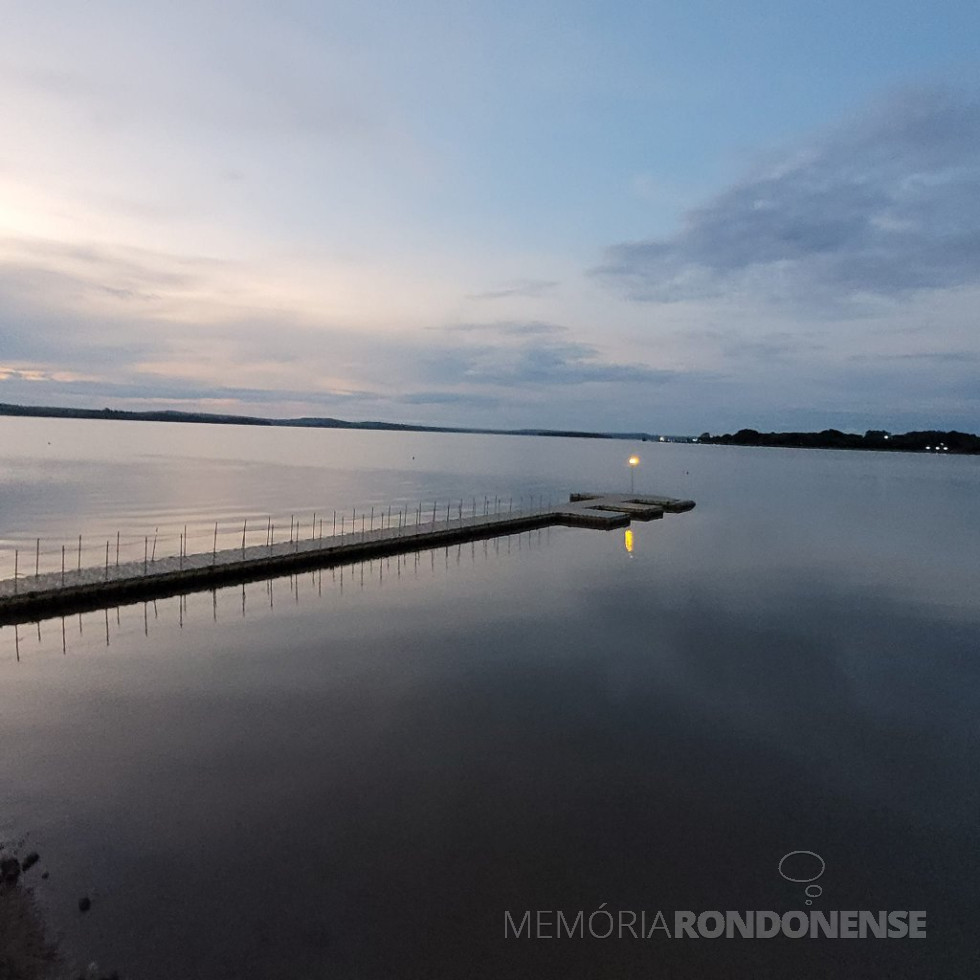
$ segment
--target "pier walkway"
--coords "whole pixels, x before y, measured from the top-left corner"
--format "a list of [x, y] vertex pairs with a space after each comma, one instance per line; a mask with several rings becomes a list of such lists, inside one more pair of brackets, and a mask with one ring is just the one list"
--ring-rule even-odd
[[109, 605], [168, 596], [226, 585], [242, 583], [307, 569], [334, 566], [557, 525], [608, 530], [628, 526], [632, 520], [647, 521], [694, 508], [694, 501], [655, 496], [573, 493], [568, 503], [528, 510], [444, 519], [336, 534], [330, 536], [130, 562], [105, 565], [0, 580], [0, 626], [53, 615], [77, 612]]

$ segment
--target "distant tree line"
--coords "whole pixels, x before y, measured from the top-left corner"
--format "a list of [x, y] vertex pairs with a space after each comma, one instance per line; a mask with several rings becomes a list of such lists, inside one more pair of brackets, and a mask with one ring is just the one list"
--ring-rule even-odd
[[734, 433], [714, 436], [707, 432], [702, 433], [697, 442], [710, 444], [802, 448], [848, 449], [980, 454], [980, 439], [977, 435], [953, 431], [926, 430], [895, 434], [882, 430], [869, 430], [862, 435], [829, 429], [818, 432], [775, 432], [763, 433], [746, 427]]

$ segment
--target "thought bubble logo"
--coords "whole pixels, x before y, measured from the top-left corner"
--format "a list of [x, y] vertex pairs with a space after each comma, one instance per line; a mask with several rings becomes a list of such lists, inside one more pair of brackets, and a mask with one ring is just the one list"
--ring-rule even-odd
[[779, 874], [787, 881], [806, 884], [804, 891], [806, 898], [805, 905], [811, 905], [813, 898], [819, 897], [822, 893], [822, 887], [813, 883], [823, 876], [826, 869], [826, 863], [820, 855], [808, 850], [794, 850], [784, 855], [780, 860], [778, 866]]

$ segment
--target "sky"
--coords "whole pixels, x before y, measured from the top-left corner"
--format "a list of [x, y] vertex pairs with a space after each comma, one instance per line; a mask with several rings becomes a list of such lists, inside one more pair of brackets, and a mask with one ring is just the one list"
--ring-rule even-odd
[[682, 434], [756, 429], [980, 428], [980, 6], [973, 2], [710, 0], [587, 0], [179, 2], [35, 1], [5, 5], [0, 43], [0, 402], [94, 408], [164, 409], [510, 428], [543, 427]]

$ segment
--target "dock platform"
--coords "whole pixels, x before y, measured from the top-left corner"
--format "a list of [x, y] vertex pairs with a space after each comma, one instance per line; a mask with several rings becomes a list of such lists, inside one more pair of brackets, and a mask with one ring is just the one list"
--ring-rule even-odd
[[633, 520], [648, 521], [692, 509], [695, 502], [666, 497], [625, 494], [580, 493], [570, 495], [569, 502], [535, 509], [437, 520], [266, 545], [254, 545], [158, 559], [92, 567], [0, 580], [0, 625], [28, 622], [36, 619], [242, 583], [315, 568], [329, 568], [370, 559], [528, 531], [549, 526], [566, 526], [609, 530], [628, 526]]

